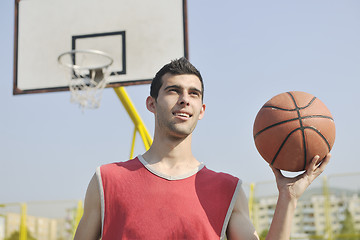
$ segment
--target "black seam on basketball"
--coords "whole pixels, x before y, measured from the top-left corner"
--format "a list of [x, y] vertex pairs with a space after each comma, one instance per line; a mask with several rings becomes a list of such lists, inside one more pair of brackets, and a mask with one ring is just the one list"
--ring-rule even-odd
[[263, 106], [263, 108], [271, 108], [284, 111], [296, 111], [296, 109], [288, 109], [282, 108], [275, 106], [269, 105], [265, 105], [267, 106]]
[[305, 129], [310, 129], [316, 132], [325, 142], [328, 148], [328, 149], [330, 153], [331, 148], [330, 144], [323, 134], [317, 129], [315, 127], [307, 126], [309, 127], [305, 127]]
[[[265, 108], [271, 108], [284, 111], [297, 111], [297, 109], [301, 109], [300, 110], [304, 109], [308, 107], [315, 101], [316, 97], [313, 97], [306, 106], [302, 107], [298, 107], [293, 109], [287, 109], [271, 105], [267, 105], [262, 107]], [[288, 93], [291, 97], [292, 95], [288, 92]], [[296, 100], [292, 97], [293, 99], [294, 102]]]
[[304, 164], [303, 169], [305, 169], [307, 161], [307, 149], [305, 135], [304, 129], [305, 128], [301, 127], [302, 137], [303, 142], [304, 158]]
[[329, 116], [323, 115], [307, 115], [309, 116], [305, 116], [301, 117], [301, 119], [314, 118], [324, 118], [329, 119], [333, 121], [333, 118]]
[[[287, 92], [290, 96], [293, 101], [296, 110], [298, 115], [299, 125], [300, 123], [300, 129], [302, 133], [303, 150], [304, 152], [304, 168], [305, 170], [307, 159], [307, 149], [305, 136], [304, 127], [302, 121], [301, 115], [300, 112], [300, 108], [299, 108], [293, 95], [289, 92]], [[308, 106], [314, 101], [314, 97], [307, 105], [306, 107]], [[304, 108], [301, 109], [304, 109], [305, 107]]]
[[265, 129], [260, 130], [259, 132], [255, 134], [254, 139], [260, 134], [265, 131], [271, 128], [281, 124], [293, 121], [298, 120], [298, 118], [294, 118], [286, 120], [285, 120], [274, 124], [264, 128]]
[[292, 134], [298, 130], [302, 129], [300, 128], [296, 128], [287, 135], [282, 143], [279, 148], [272, 160], [271, 165], [273, 165], [278, 155], [288, 139]]
[[[276, 123], [266, 127], [258, 132], [254, 135], [254, 139], [256, 139], [258, 135], [267, 130], [271, 128], [282, 124], [285, 123], [297, 120], [300, 118], [293, 118], [291, 119], [290, 119], [279, 122]], [[325, 115], [311, 115], [307, 116], [301, 117], [301, 119], [314, 118], [324, 118], [328, 119], [333, 120], [333, 118]]]
[[304, 109], [308, 107], [315, 101], [316, 97], [313, 97], [307, 105], [303, 107], [299, 107], [300, 110]]
[[295, 118], [291, 119], [276, 123], [272, 125], [266, 127], [258, 132], [254, 135], [254, 139], [256, 139], [257, 136], [263, 132], [269, 129], [278, 125], [292, 121], [298, 120], [300, 121], [300, 125], [302, 125], [302, 123], [301, 119], [310, 118], [317, 118], [315, 117], [324, 118], [328, 118], [332, 120], [333, 120], [331, 117], [323, 115], [311, 115], [303, 117], [300, 116], [300, 112], [298, 111], [308, 107], [315, 101], [316, 97], [313, 97], [306, 106], [302, 107], [298, 107], [296, 103], [295, 99], [291, 93], [290, 92], [286, 92], [289, 94], [295, 105], [295, 108], [293, 109], [288, 109], [282, 108], [275, 106], [269, 105], [261, 107], [264, 108], [272, 108], [277, 110], [288, 111], [297, 111], [298, 113], [298, 118]]

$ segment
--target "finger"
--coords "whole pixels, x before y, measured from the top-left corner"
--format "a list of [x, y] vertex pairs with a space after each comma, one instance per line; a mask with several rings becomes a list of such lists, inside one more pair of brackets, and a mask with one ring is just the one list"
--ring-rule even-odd
[[318, 156], [320, 155], [315, 155], [317, 156], [313, 157], [306, 169], [307, 172], [311, 171], [313, 172], [316, 168], [316, 166], [320, 157]]
[[320, 162], [316, 167], [316, 168], [313, 172], [313, 173], [312, 177], [316, 178], [317, 177], [324, 171], [327, 164], [329, 163], [331, 156], [330, 154], [326, 154], [328, 155], [321, 161]]
[[318, 170], [322, 172], [322, 170], [323, 172], [326, 166], [329, 162], [331, 157], [331, 155], [332, 154], [328, 153], [325, 158], [321, 161], [317, 168]]

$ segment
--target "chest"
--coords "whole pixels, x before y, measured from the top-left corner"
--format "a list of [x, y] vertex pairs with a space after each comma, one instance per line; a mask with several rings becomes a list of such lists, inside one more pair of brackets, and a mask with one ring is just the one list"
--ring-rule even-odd
[[219, 239], [222, 231], [227, 213], [234, 191], [234, 185], [228, 184], [224, 184], [216, 179], [195, 175], [185, 179], [172, 181], [164, 179], [151, 173], [145, 169], [136, 172], [132, 172], [117, 174], [103, 179], [103, 200], [104, 208], [103, 239], [116, 239], [115, 236], [123, 236], [119, 239]]

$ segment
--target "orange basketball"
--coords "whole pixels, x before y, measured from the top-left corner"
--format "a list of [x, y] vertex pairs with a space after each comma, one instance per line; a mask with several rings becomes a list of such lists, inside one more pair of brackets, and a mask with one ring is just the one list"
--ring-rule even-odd
[[256, 147], [262, 157], [269, 163], [278, 169], [295, 172], [304, 170], [314, 156], [319, 155], [321, 160], [330, 152], [335, 140], [335, 125], [331, 113], [322, 101], [310, 94], [304, 92], [295, 91], [279, 94], [272, 98], [262, 106], [257, 115], [254, 123], [253, 132]]

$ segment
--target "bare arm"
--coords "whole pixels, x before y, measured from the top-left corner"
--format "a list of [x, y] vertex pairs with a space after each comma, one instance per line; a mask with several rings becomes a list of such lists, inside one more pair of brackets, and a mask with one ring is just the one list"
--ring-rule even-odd
[[279, 195], [277, 204], [272, 222], [266, 239], [278, 239], [276, 240], [288, 239], [290, 238], [291, 228], [292, 221], [297, 202], [300, 197], [311, 183], [324, 171], [325, 167], [330, 160], [331, 156], [329, 153], [319, 164], [319, 156], [314, 157], [304, 173], [297, 176], [293, 178], [284, 177], [280, 171], [280, 170], [273, 168], [272, 169], [276, 178], [277, 186], [279, 191]]
[[236, 200], [233, 211], [231, 215], [227, 229], [227, 236], [228, 240], [258, 240], [259, 238], [251, 221], [249, 215], [248, 202], [243, 189], [240, 189], [239, 193]]
[[[318, 165], [318, 157], [313, 158], [313, 159], [304, 173], [294, 178], [288, 178], [283, 176], [279, 169], [272, 168], [275, 175], [279, 194], [278, 200], [273, 219], [266, 239], [271, 240], [288, 240], [290, 237], [293, 215], [296, 207], [297, 201], [310, 184], [324, 171], [325, 167], [329, 161], [331, 157], [329, 153], [324, 160]], [[257, 235], [249, 217], [249, 212], [246, 197], [242, 190], [239, 192], [229, 223], [227, 231], [228, 240], [258, 239], [258, 235]]]
[[88, 187], [85, 198], [84, 205], [84, 213], [76, 231], [75, 235], [74, 240], [96, 240], [100, 239], [101, 235], [101, 203], [98, 183], [96, 175], [94, 175], [91, 180]]

